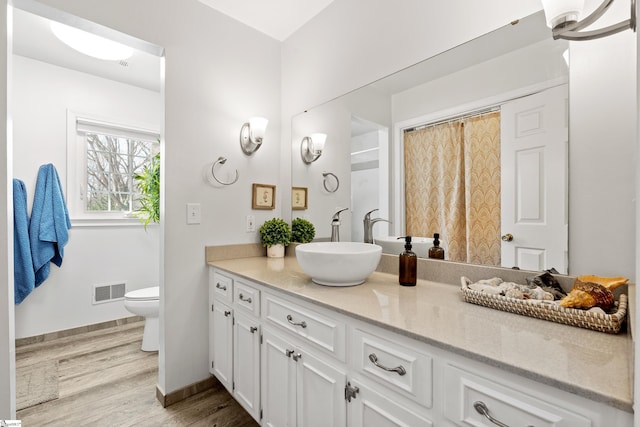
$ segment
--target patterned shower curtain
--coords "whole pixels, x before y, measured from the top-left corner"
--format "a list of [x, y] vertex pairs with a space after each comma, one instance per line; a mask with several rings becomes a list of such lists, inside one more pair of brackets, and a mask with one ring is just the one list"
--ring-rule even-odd
[[426, 127], [405, 133], [404, 140], [406, 229], [407, 235], [430, 236], [438, 232], [446, 248], [448, 260], [487, 265], [500, 266], [500, 112], [493, 112]]

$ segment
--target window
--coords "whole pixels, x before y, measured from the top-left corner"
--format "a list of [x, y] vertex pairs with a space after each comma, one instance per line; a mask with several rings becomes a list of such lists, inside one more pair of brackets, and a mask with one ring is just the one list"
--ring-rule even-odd
[[140, 207], [138, 200], [140, 195], [134, 176], [142, 171], [158, 151], [159, 133], [136, 127], [92, 119], [69, 113], [69, 124], [73, 134], [68, 137], [68, 144], [74, 145], [68, 148], [68, 203], [71, 216], [76, 220], [124, 220], [135, 217], [132, 212]]

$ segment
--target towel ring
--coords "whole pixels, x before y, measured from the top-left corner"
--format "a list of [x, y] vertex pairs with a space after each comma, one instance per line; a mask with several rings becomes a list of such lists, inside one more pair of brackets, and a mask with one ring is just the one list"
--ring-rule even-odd
[[224, 164], [228, 160], [224, 157], [219, 157], [213, 164], [211, 170], [211, 174], [214, 179], [219, 183], [223, 185], [231, 185], [237, 182], [239, 178], [239, 173], [237, 169], [236, 168], [235, 174], [235, 178], [233, 181], [229, 182], [225, 182], [218, 179], [215, 174], [215, 168], [216, 164]]
[[[333, 193], [337, 191], [339, 187], [340, 183], [338, 178], [335, 174], [331, 173], [324, 172], [322, 175], [323, 175], [323, 186], [326, 191], [330, 193]], [[336, 184], [334, 189], [332, 190], [327, 187], [328, 176], [332, 176], [335, 180]]]

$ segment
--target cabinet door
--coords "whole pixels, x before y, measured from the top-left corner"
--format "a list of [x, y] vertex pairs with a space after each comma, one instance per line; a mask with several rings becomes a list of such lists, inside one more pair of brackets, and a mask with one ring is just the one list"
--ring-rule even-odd
[[356, 381], [351, 380], [350, 384], [359, 390], [355, 398], [352, 398], [348, 405], [348, 421], [350, 427], [432, 427], [433, 423], [423, 415], [413, 411], [406, 405], [373, 391], [373, 389]]
[[262, 426], [277, 427], [295, 426], [296, 414], [295, 384], [296, 368], [290, 356], [294, 349], [287, 341], [264, 327], [263, 332], [262, 356], [261, 361], [262, 416]]
[[232, 361], [233, 349], [232, 345], [233, 313], [230, 307], [216, 300], [213, 305], [211, 337], [211, 346], [213, 369], [213, 373], [224, 386], [232, 393]]
[[346, 402], [344, 392], [344, 388], [346, 384], [346, 373], [340, 370], [307, 352], [297, 350], [292, 356], [292, 360], [297, 366], [296, 370], [297, 382], [296, 392], [297, 408], [297, 427], [346, 427]]
[[233, 359], [233, 374], [234, 390], [233, 394], [237, 401], [259, 422], [260, 415], [260, 334], [258, 322], [255, 318], [244, 315], [236, 311], [234, 315]]

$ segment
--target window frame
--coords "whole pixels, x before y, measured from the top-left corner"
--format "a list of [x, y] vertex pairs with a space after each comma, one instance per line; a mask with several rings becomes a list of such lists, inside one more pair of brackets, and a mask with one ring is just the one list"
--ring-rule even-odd
[[[132, 211], [126, 212], [94, 212], [86, 210], [85, 201], [87, 190], [87, 150], [86, 133], [95, 133], [148, 141], [160, 141], [160, 132], [151, 129], [148, 125], [117, 119], [104, 117], [67, 110], [67, 204], [72, 224], [81, 226], [136, 225], [143, 225], [138, 217]], [[151, 151], [153, 155], [159, 151], [159, 144], [154, 142]]]

